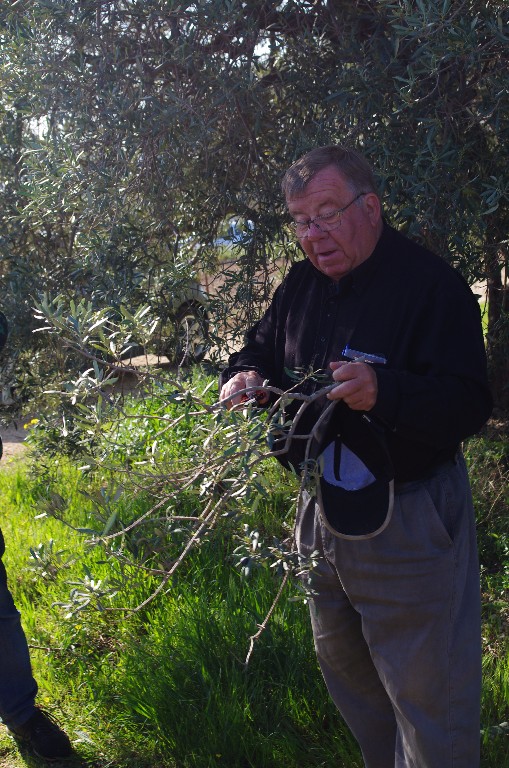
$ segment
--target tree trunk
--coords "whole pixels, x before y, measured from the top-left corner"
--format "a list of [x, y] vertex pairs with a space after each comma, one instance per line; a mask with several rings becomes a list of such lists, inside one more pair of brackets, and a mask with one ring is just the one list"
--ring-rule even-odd
[[508, 277], [506, 267], [508, 254], [504, 252], [495, 253], [487, 263], [488, 317], [487, 348], [490, 371], [490, 379], [494, 400], [495, 408], [499, 409], [509, 416], [509, 294]]

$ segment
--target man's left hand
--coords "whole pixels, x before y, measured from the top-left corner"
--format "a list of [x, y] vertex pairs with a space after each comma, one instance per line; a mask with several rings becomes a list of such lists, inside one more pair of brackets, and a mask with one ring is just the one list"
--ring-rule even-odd
[[329, 363], [333, 373], [333, 380], [340, 383], [326, 395], [331, 400], [342, 400], [353, 410], [369, 411], [375, 406], [378, 390], [376, 373], [369, 364], [361, 362], [353, 362], [338, 361]]

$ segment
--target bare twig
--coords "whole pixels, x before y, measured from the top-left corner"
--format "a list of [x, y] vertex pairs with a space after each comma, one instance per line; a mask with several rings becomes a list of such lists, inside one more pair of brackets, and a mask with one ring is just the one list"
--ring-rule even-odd
[[259, 639], [267, 627], [269, 622], [280, 599], [284, 589], [289, 579], [290, 572], [286, 571], [283, 578], [275, 598], [270, 608], [261, 624], [258, 625], [258, 631], [250, 637], [249, 649], [244, 662], [244, 669], [248, 666], [255, 644]]

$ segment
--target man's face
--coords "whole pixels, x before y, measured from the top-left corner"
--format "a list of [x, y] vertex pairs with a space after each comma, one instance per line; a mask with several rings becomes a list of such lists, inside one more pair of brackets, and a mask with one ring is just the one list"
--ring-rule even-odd
[[[374, 250], [382, 229], [381, 211], [378, 197], [373, 193], [368, 193], [347, 208], [341, 216], [340, 225], [328, 232], [322, 231], [314, 224], [310, 225], [305, 236], [299, 238], [300, 243], [311, 263], [319, 270], [335, 281], [339, 280], [368, 258]], [[345, 208], [356, 196], [335, 166], [330, 166], [316, 173], [300, 195], [286, 200], [290, 215], [296, 221], [306, 221]]]

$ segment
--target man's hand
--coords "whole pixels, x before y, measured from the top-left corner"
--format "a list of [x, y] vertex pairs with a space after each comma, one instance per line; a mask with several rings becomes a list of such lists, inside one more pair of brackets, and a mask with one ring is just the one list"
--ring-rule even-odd
[[376, 373], [369, 364], [360, 362], [352, 362], [339, 361], [329, 363], [333, 373], [333, 380], [340, 383], [326, 395], [331, 400], [342, 400], [353, 410], [370, 411], [374, 406], [377, 399], [378, 389]]
[[249, 394], [243, 392], [238, 396], [236, 393], [249, 387], [253, 387], [262, 386], [264, 380], [256, 371], [244, 371], [236, 374], [222, 386], [220, 396], [220, 400], [231, 399], [224, 405], [229, 409], [256, 395], [258, 403], [262, 405], [268, 402], [269, 397], [268, 393], [261, 390]]

